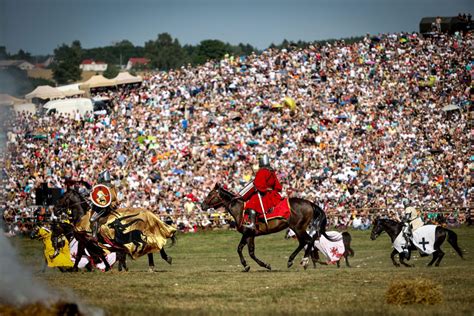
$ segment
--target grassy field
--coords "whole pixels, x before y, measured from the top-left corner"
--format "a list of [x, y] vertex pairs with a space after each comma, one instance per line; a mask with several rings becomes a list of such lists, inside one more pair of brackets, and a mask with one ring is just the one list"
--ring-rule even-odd
[[[287, 258], [296, 246], [296, 241], [284, 239], [283, 233], [256, 238], [256, 253], [259, 258], [272, 265], [273, 270], [269, 272], [261, 268], [246, 255], [251, 266], [250, 273], [243, 273], [236, 250], [241, 235], [231, 231], [220, 231], [181, 235], [176, 246], [166, 250], [174, 259], [171, 267], [156, 254], [155, 261], [158, 272], [148, 273], [146, 257], [135, 261], [129, 260], [130, 272], [120, 273], [116, 270], [106, 273], [99, 272], [61, 273], [56, 270], [48, 269], [45, 273], [35, 272], [35, 278], [45, 281], [54, 289], [71, 290], [85, 303], [103, 308], [110, 315], [151, 315], [176, 314], [249, 315], [261, 314], [284, 315], [289, 314], [362, 315], [474, 315], [474, 228], [456, 229], [460, 245], [465, 253], [465, 260], [460, 259], [446, 242], [443, 248], [446, 254], [439, 268], [425, 266], [430, 258], [412, 258], [415, 268], [394, 268], [389, 257], [391, 250], [388, 235], [381, 235], [377, 241], [370, 241], [369, 232], [351, 231], [353, 239], [352, 246], [356, 253], [351, 262], [353, 268], [326, 266], [305, 270], [298, 265], [286, 269]], [[443, 303], [433, 306], [414, 305], [404, 306], [393, 306], [385, 303], [384, 295], [391, 281], [417, 277], [427, 278], [441, 285], [444, 299]], [[21, 260], [38, 272], [42, 263], [40, 242], [17, 238], [14, 242], [20, 253]]]

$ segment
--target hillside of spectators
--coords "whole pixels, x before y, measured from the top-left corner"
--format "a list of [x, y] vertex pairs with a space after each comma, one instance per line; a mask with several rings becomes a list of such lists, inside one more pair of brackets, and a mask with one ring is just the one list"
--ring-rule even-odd
[[[99, 171], [107, 168], [111, 171], [122, 206], [141, 206], [159, 213], [162, 218], [191, 229], [203, 223], [225, 221], [222, 214], [202, 213], [198, 205], [217, 181], [236, 191], [253, 178], [259, 155], [268, 153], [287, 195], [318, 201], [330, 213], [344, 219], [357, 210], [365, 217], [368, 209], [402, 209], [408, 205], [433, 211], [469, 207], [472, 200], [472, 181], [473, 159], [469, 143], [474, 134], [468, 124], [468, 115], [473, 97], [472, 85], [474, 56], [473, 33], [449, 35], [445, 34], [424, 38], [418, 34], [397, 33], [366, 37], [360, 42], [348, 44], [342, 41], [304, 48], [268, 49], [261, 54], [238, 57], [228, 56], [221, 60], [149, 75], [139, 88], [124, 87], [96, 94], [112, 99], [113, 112], [109, 115], [64, 117], [60, 115], [44, 117], [21, 114], [7, 121], [7, 150], [3, 158], [5, 218], [20, 217], [35, 200], [35, 188], [45, 181], [51, 187], [65, 188], [65, 177], [96, 184]], [[443, 111], [445, 105], [453, 105], [459, 110]], [[101, 163], [104, 154], [110, 154], [105, 164]]]

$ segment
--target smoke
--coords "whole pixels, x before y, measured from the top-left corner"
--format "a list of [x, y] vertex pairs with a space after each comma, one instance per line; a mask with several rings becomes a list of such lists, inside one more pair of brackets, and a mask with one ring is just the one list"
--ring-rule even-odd
[[12, 245], [2, 232], [0, 235], [0, 248], [2, 251], [0, 258], [0, 304], [22, 305], [37, 302], [52, 302], [58, 300], [58, 295], [54, 294], [44, 286], [38, 282], [33, 281], [33, 277], [31, 271], [19, 263], [16, 252]]
[[[74, 305], [76, 304], [81, 315], [101, 316], [105, 314], [101, 309], [78, 303], [78, 299], [71, 292], [65, 293], [63, 291], [60, 293], [52, 290], [45, 285], [33, 278], [33, 274], [29, 268], [21, 264], [16, 251], [8, 239], [4, 234], [3, 212], [5, 207], [5, 195], [0, 192], [0, 305], [15, 306], [21, 309], [24, 306], [36, 303], [40, 303], [48, 307], [61, 302], [65, 303], [70, 302]], [[4, 168], [4, 160], [6, 136], [4, 123], [9, 122], [10, 118], [6, 112], [0, 112], [0, 145], [1, 167]], [[1, 183], [5, 180], [0, 177]]]

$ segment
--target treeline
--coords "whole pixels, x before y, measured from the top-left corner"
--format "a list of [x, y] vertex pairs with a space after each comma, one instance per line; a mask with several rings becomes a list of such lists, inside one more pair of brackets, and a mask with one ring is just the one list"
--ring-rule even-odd
[[[103, 75], [108, 78], [115, 77], [120, 70], [120, 66], [125, 66], [131, 57], [144, 57], [150, 59], [150, 64], [146, 66], [148, 70], [165, 70], [175, 69], [190, 64], [194, 66], [205, 63], [206, 61], [220, 59], [227, 54], [234, 56], [245, 56], [254, 52], [258, 54], [262, 52], [249, 44], [232, 45], [218, 40], [204, 40], [196, 45], [182, 45], [177, 38], [173, 38], [169, 33], [160, 33], [156, 39], [147, 41], [144, 46], [136, 46], [128, 40], [123, 40], [108, 46], [87, 49], [82, 47], [79, 41], [73, 41], [71, 45], [63, 44], [54, 49], [54, 63], [50, 66], [53, 71], [53, 78], [57, 84], [65, 84], [80, 81], [82, 72], [79, 68], [80, 63], [85, 59], [92, 59], [96, 61], [103, 61], [109, 65]], [[271, 44], [268, 48], [283, 49], [304, 48], [314, 44], [320, 45], [342, 40], [349, 44], [359, 41], [364, 37], [352, 37], [338, 40], [334, 39], [308, 42], [300, 40], [296, 42], [284, 40], [279, 44]], [[23, 50], [15, 54], [7, 54], [5, 47], [0, 47], [0, 59], [22, 59], [36, 64], [44, 60], [49, 56], [34, 56]], [[19, 77], [15, 72], [14, 77]]]
[[226, 54], [237, 55], [247, 55], [258, 50], [250, 44], [243, 44], [233, 45], [217, 40], [204, 40], [196, 45], [181, 45], [178, 39], [174, 38], [169, 33], [160, 33], [155, 40], [147, 41], [144, 46], [134, 46], [130, 41], [126, 40], [121, 41], [108, 46], [88, 49], [83, 49], [82, 55], [83, 59], [92, 59], [98, 61], [103, 61], [108, 64], [119, 65], [125, 65], [130, 58], [135, 57], [144, 57], [150, 59], [150, 69], [167, 70], [177, 68], [189, 64], [196, 65], [201, 64], [210, 59], [216, 59], [221, 58]]

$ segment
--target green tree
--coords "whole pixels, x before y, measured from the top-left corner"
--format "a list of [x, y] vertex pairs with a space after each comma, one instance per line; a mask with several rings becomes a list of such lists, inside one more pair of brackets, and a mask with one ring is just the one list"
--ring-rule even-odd
[[152, 67], [157, 68], [161, 70], [167, 70], [177, 68], [185, 64], [187, 60], [186, 55], [186, 51], [182, 47], [178, 40], [173, 38], [169, 33], [162, 33], [158, 35], [157, 40], [146, 42], [144, 50], [145, 52], [145, 57], [149, 58], [151, 62]]
[[195, 63], [200, 64], [204, 63], [208, 60], [215, 60], [223, 58], [225, 54], [230, 51], [230, 45], [218, 40], [202, 40], [198, 46], [194, 61]]
[[108, 64], [107, 69], [104, 71], [103, 76], [109, 79], [115, 78], [118, 74], [120, 70], [116, 65], [112, 64]]
[[75, 41], [69, 46], [64, 44], [54, 50], [55, 61], [52, 67], [53, 73], [53, 77], [58, 84], [66, 84], [77, 81], [81, 80], [81, 76], [82, 72], [79, 66], [81, 62], [82, 58], [82, 50], [81, 45], [79, 41]]

